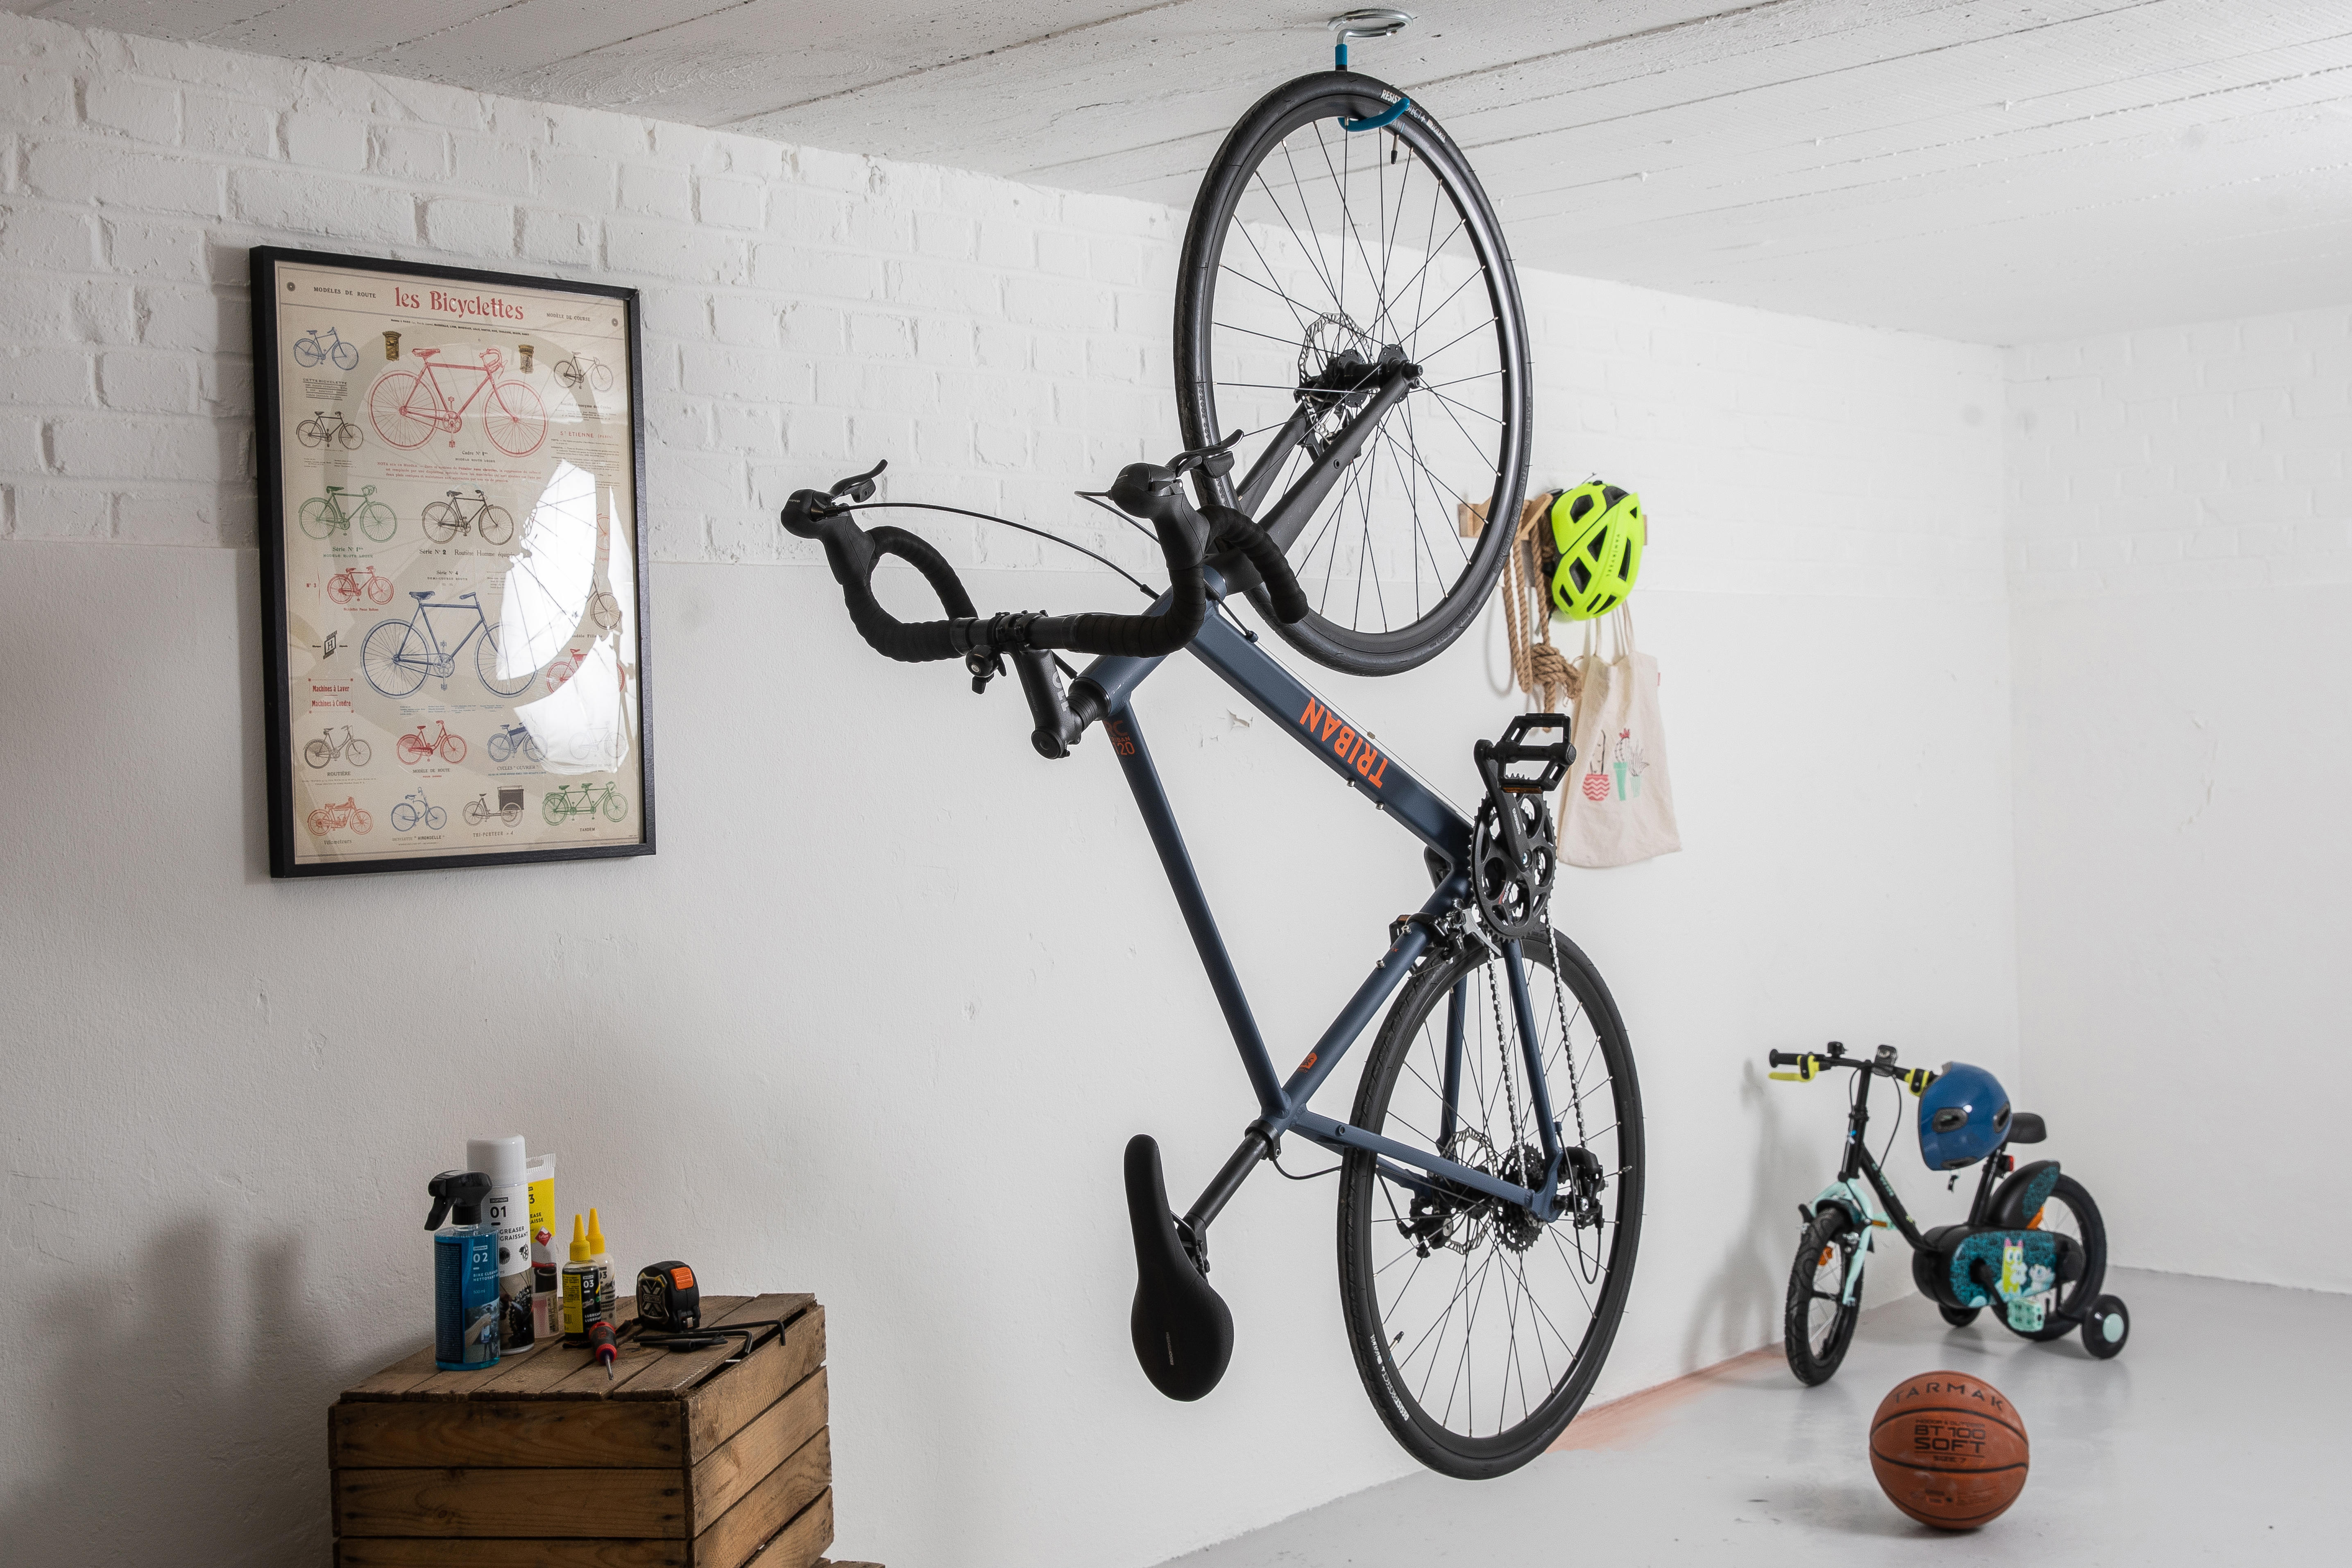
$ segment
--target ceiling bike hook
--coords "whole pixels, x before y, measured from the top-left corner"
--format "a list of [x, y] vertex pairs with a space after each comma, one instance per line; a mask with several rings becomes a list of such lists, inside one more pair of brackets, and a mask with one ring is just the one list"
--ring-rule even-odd
[[[1395, 36], [1415, 18], [1411, 13], [1392, 8], [1368, 8], [1350, 11], [1330, 17], [1326, 26], [1335, 36], [1335, 70], [1348, 70], [1348, 43], [1354, 38], [1381, 38]], [[1339, 117], [1341, 129], [1352, 132], [1382, 129], [1393, 123], [1411, 106], [1409, 98], [1402, 96], [1380, 114], [1362, 118]]]

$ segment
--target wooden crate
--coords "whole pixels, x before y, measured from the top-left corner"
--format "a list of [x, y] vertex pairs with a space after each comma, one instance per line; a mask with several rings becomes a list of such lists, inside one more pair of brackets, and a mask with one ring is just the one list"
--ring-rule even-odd
[[338, 1568], [735, 1568], [757, 1555], [761, 1568], [811, 1568], [833, 1540], [824, 1310], [809, 1294], [703, 1298], [706, 1324], [782, 1322], [761, 1331], [748, 1357], [728, 1365], [735, 1346], [680, 1354], [635, 1344], [625, 1327], [635, 1301], [619, 1304], [625, 1328], [612, 1380], [586, 1351], [547, 1342], [484, 1372], [437, 1372], [429, 1346], [354, 1385], [330, 1410], [331, 1475]]

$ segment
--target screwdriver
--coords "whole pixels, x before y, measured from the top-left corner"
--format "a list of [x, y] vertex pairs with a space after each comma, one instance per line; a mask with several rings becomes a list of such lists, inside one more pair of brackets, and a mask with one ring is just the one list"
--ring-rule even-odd
[[590, 1325], [587, 1333], [589, 1344], [595, 1360], [603, 1365], [607, 1373], [608, 1383], [614, 1379], [614, 1365], [617, 1351], [614, 1330], [608, 1322], [599, 1321]]

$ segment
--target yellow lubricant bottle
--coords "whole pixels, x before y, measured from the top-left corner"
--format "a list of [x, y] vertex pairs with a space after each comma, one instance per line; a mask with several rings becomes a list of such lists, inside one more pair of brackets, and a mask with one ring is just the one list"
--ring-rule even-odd
[[561, 1294], [563, 1342], [568, 1346], [586, 1346], [588, 1324], [597, 1321], [594, 1315], [597, 1266], [593, 1262], [583, 1216], [575, 1214], [574, 1231], [569, 1248], [569, 1260], [561, 1270]]
[[599, 1268], [598, 1291], [595, 1308], [589, 1321], [600, 1321], [613, 1325], [616, 1306], [616, 1277], [601, 1227], [597, 1209], [593, 1205], [588, 1214], [587, 1239], [592, 1261]]

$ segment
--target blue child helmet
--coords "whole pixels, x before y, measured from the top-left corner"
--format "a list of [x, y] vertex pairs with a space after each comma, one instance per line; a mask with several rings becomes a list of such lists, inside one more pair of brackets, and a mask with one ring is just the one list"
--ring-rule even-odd
[[1990, 1072], [1969, 1064], [1948, 1061], [1920, 1097], [1917, 1128], [1922, 1158], [1930, 1170], [1959, 1170], [1991, 1153], [2007, 1136], [2011, 1108], [2006, 1092]]

